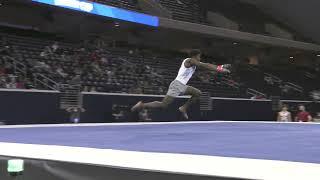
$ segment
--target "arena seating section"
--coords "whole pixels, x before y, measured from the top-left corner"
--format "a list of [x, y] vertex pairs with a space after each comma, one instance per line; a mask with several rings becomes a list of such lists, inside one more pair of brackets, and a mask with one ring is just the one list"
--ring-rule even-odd
[[[7, 73], [12, 75], [5, 78], [10, 79], [11, 76], [19, 77], [15, 81], [24, 85], [15, 86], [1, 85], [2, 88], [27, 88], [48, 89], [48, 87], [40, 83], [33, 83], [36, 74], [41, 74], [58, 83], [70, 83], [77, 74], [81, 74], [83, 90], [88, 91], [148, 94], [165, 94], [168, 86], [175, 77], [178, 70], [185, 55], [159, 52], [151, 50], [139, 50], [132, 48], [116, 48], [104, 45], [108, 47], [99, 48], [99, 41], [91, 41], [84, 44], [71, 44], [59, 42], [57, 52], [47, 54], [43, 55], [47, 48], [53, 45], [55, 42], [47, 38], [32, 38], [25, 36], [21, 36], [5, 34], [1, 34], [6, 40], [12, 50], [10, 55], [20, 64], [24, 64], [27, 68], [27, 78], [23, 78], [22, 74], [13, 72], [13, 65], [7, 64], [5, 60], [2, 60], [1, 69], [5, 68]], [[284, 69], [275, 69], [271, 67], [245, 64], [241, 64], [231, 75], [216, 74], [206, 73], [202, 71], [197, 71], [196, 75], [191, 79], [190, 84], [204, 91], [209, 92], [214, 96], [223, 97], [249, 97], [246, 93], [246, 88], [251, 88], [259, 91], [269, 96], [280, 95], [288, 99], [305, 99], [309, 92], [317, 88], [315, 84], [319, 80], [319, 76], [315, 70], [292, 67], [287, 65]], [[304, 92], [297, 92], [289, 88], [287, 91], [283, 91], [285, 82], [291, 82], [303, 87]], [[266, 81], [266, 72], [278, 77], [281, 81]], [[44, 79], [44, 83], [48, 83], [48, 80]], [[2, 54], [2, 59], [6, 56]], [[63, 70], [58, 73], [59, 69]], [[290, 72], [287, 68], [291, 68]]]
[[[18, 61], [24, 64], [28, 67], [28, 79], [34, 79], [35, 74], [39, 73], [59, 83], [69, 83], [77, 73], [82, 73], [82, 84], [85, 91], [113, 92], [122, 93], [165, 94], [169, 83], [174, 79], [179, 68], [182, 60], [185, 56], [176, 57], [168, 55], [163, 57], [154, 55], [154, 53], [147, 53], [144, 55], [128, 48], [103, 48], [103, 50], [93, 47], [88, 47], [84, 48], [80, 45], [59, 43], [59, 47], [58, 52], [46, 55], [41, 55], [44, 50], [54, 44], [53, 41], [41, 38], [33, 38], [21, 36], [9, 35], [3, 35], [13, 48], [12, 56]], [[211, 92], [213, 96], [232, 97], [241, 97], [240, 89], [232, 86], [227, 83], [222, 79], [229, 78], [223, 75], [202, 74], [198, 74], [191, 80], [191, 84], [199, 88], [204, 91]], [[68, 75], [63, 76], [56, 71], [60, 68]], [[34, 88], [40, 89], [45, 88], [40, 84]]]

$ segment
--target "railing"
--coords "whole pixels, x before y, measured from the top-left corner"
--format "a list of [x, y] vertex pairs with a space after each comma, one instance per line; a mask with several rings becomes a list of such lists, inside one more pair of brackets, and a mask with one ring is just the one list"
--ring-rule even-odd
[[201, 96], [200, 97], [200, 110], [203, 111], [211, 111], [213, 107], [212, 104], [211, 96], [209, 92], [202, 92]]
[[284, 83], [293, 89], [297, 91], [302, 93], [304, 91], [303, 87], [300, 86], [290, 82], [288, 82]]
[[240, 84], [239, 83], [232, 80], [233, 79], [227, 79], [229, 78], [222, 77], [222, 81], [223, 79], [222, 83], [230, 86], [236, 88], [240, 88]]
[[257, 68], [253, 66], [249, 65], [245, 67], [247, 68], [247, 69], [252, 72], [258, 72], [261, 71]]
[[266, 94], [260, 92], [256, 90], [249, 88], [247, 90], [247, 94], [249, 94], [255, 96], [259, 95], [265, 97], [266, 97]]
[[39, 73], [35, 73], [34, 76], [34, 83], [35, 87], [40, 84], [51, 90], [55, 90], [59, 91], [60, 84], [56, 82], [48, 77], [44, 75]]
[[165, 7], [161, 5], [162, 4], [154, 0], [138, 0], [139, 4], [139, 5], [144, 11], [153, 15], [159, 16], [161, 17], [172, 18], [172, 12]]
[[81, 85], [77, 84], [78, 85], [64, 84], [60, 84], [60, 88], [59, 86], [60, 92], [60, 107], [61, 109], [76, 108], [82, 108], [83, 102], [83, 95], [81, 92]]
[[22, 74], [25, 78], [27, 74], [27, 69], [26, 65], [25, 65], [22, 63], [16, 60], [12, 57], [8, 56], [4, 56], [3, 59], [7, 62], [12, 64], [14, 68], [14, 72], [16, 73], [18, 72], [22, 73]]
[[264, 73], [265, 76], [273, 78], [272, 79], [272, 80], [279, 83], [280, 82], [282, 82], [282, 80], [278, 77], [268, 73]]

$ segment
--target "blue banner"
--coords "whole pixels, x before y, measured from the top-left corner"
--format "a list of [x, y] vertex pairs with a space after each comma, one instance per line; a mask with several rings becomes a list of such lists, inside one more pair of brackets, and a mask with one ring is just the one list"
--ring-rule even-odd
[[118, 19], [131, 22], [147, 25], [157, 27], [159, 26], [159, 18], [155, 16], [152, 16], [141, 13], [125, 10], [123, 9], [97, 3], [80, 0], [33, 0], [31, 1], [35, 2], [51, 5], [65, 8], [88, 13], [102, 16], [107, 17]]

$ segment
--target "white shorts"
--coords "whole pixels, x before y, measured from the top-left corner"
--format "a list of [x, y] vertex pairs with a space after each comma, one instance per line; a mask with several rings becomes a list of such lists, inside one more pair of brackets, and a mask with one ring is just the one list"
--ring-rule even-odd
[[173, 80], [175, 81], [172, 81], [169, 87], [167, 94], [169, 96], [176, 97], [182, 95], [186, 92], [188, 86], [184, 84], [177, 80]]

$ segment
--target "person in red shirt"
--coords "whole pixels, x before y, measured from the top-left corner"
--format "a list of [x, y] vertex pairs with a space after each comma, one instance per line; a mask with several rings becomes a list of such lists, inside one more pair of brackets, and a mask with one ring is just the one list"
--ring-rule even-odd
[[300, 104], [299, 109], [300, 111], [295, 118], [295, 121], [300, 122], [311, 122], [312, 120], [312, 118], [309, 112], [306, 111], [305, 106], [301, 105]]

